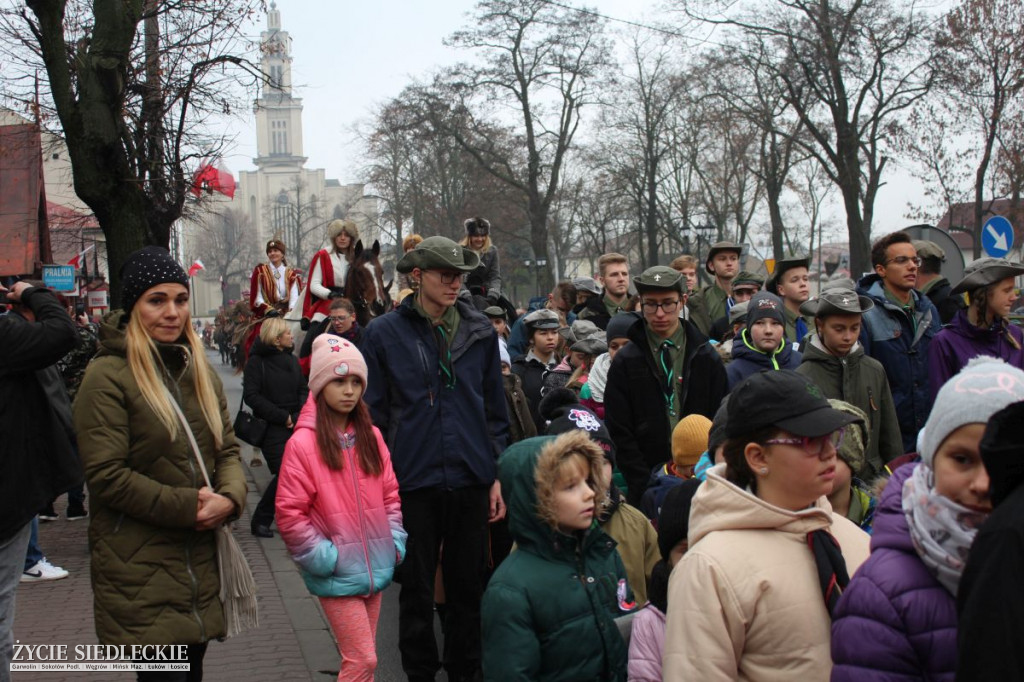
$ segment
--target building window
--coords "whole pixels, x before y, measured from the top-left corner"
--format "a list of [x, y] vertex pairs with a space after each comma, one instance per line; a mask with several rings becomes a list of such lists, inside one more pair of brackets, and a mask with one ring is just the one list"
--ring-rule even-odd
[[273, 120], [271, 123], [271, 155], [286, 155], [290, 153], [288, 142], [287, 121], [283, 120]]
[[279, 90], [283, 88], [283, 65], [271, 65], [270, 70], [269, 79], [271, 87]]

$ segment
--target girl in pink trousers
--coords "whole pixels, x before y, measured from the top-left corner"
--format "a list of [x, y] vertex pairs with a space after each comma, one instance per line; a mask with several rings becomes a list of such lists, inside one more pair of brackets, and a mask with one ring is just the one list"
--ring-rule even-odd
[[375, 642], [382, 590], [391, 583], [395, 567], [404, 557], [407, 533], [403, 530], [398, 485], [384, 440], [372, 422], [363, 397], [367, 382], [367, 368], [361, 353], [350, 341], [326, 333], [315, 340], [311, 358], [309, 397], [299, 416], [295, 431], [287, 444], [279, 476], [276, 504], [278, 529], [310, 592], [319, 597], [335, 636], [342, 659], [338, 680], [372, 681], [377, 663]]

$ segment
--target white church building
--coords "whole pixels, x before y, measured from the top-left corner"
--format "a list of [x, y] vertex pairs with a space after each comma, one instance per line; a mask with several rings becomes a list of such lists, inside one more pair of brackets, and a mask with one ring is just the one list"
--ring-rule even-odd
[[[265, 76], [254, 104], [257, 156], [252, 160], [256, 170], [240, 171], [233, 201], [209, 196], [209, 214], [193, 219], [198, 229], [210, 229], [202, 223], [215, 219], [219, 211], [231, 209], [245, 213], [254, 227], [260, 247], [272, 238], [280, 238], [288, 246], [288, 263], [306, 273], [312, 256], [325, 244], [327, 223], [337, 218], [349, 218], [357, 223], [362, 242], [367, 247], [380, 237], [376, 197], [366, 195], [364, 183], [342, 184], [337, 180], [325, 177], [325, 170], [305, 168], [306, 158], [303, 153], [302, 99], [294, 95], [292, 75], [292, 40], [288, 32], [282, 29], [281, 13], [272, 1], [267, 16], [267, 28], [260, 34], [261, 70]], [[220, 303], [221, 294], [218, 282], [210, 282], [209, 292], [197, 291], [200, 309], [215, 310]], [[241, 283], [241, 297], [247, 296], [248, 279]]]

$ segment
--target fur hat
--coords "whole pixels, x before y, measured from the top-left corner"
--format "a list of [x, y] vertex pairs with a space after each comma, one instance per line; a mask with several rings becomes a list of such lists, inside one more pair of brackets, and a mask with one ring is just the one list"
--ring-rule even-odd
[[862, 421], [847, 426], [839, 448], [837, 454], [849, 467], [854, 476], [865, 467], [866, 460], [865, 453], [870, 444], [870, 432], [868, 416], [856, 406], [838, 399], [829, 399], [829, 404], [835, 409], [855, 416]]
[[490, 222], [485, 219], [478, 217], [477, 217], [464, 220], [464, 226], [468, 236], [489, 236]]
[[357, 376], [361, 379], [365, 391], [368, 373], [365, 361], [357, 347], [346, 339], [325, 332], [314, 340], [311, 357], [311, 365], [308, 386], [313, 396], [317, 397], [324, 387], [331, 381], [352, 374]]
[[166, 249], [156, 246], [146, 246], [131, 253], [124, 262], [120, 270], [122, 286], [122, 304], [125, 311], [130, 313], [138, 299], [149, 289], [160, 284], [175, 283], [188, 287], [189, 277], [181, 266]]
[[283, 241], [275, 238], [267, 242], [265, 250], [268, 254], [271, 249], [275, 249], [279, 250], [283, 254], [287, 254], [287, 249]]
[[936, 451], [950, 434], [961, 426], [976, 423], [986, 424], [994, 414], [1013, 403], [1024, 401], [1024, 372], [994, 357], [980, 356], [971, 360], [960, 372], [949, 379], [938, 391], [921, 440], [920, 454], [923, 462], [932, 467]]
[[334, 219], [327, 225], [329, 248], [334, 248], [335, 239], [344, 232], [351, 238], [353, 245], [359, 238], [359, 233], [358, 228], [355, 222], [349, 219]]
[[583, 431], [602, 448], [606, 457], [613, 466], [615, 465], [615, 446], [605, 425], [594, 412], [580, 404], [577, 396], [572, 390], [560, 387], [551, 390], [541, 399], [538, 409], [540, 416], [549, 423], [545, 433], [549, 435], [556, 435], [575, 430]]
[[685, 468], [695, 465], [707, 448], [708, 444], [708, 437], [713, 423], [707, 417], [694, 413], [679, 421], [673, 430], [671, 441], [673, 462], [677, 468]]

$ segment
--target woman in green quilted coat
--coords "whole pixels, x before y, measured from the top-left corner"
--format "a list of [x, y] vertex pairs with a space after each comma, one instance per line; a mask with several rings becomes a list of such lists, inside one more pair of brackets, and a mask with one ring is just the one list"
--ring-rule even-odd
[[[213, 529], [241, 514], [247, 489], [221, 383], [209, 365], [199, 339], [191, 326], [187, 275], [163, 248], [147, 247], [131, 254], [122, 269], [123, 310], [108, 314], [101, 329], [101, 349], [87, 369], [74, 406], [74, 422], [92, 503], [89, 534], [96, 634], [102, 644], [187, 644], [191, 670], [175, 680], [202, 680], [202, 661], [208, 641], [226, 634]], [[214, 488], [206, 487], [189, 442], [170, 401], [178, 403], [196, 439]], [[138, 680], [166, 673], [140, 673]]]

